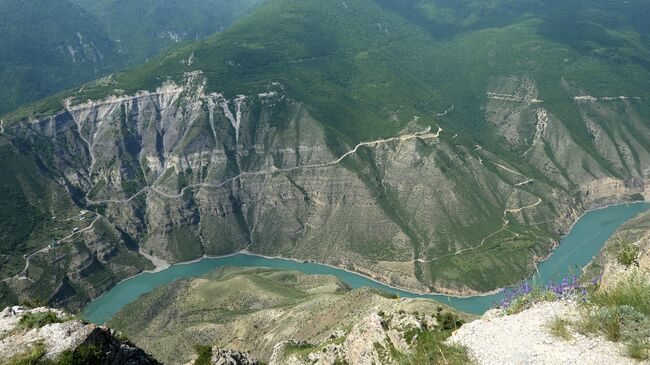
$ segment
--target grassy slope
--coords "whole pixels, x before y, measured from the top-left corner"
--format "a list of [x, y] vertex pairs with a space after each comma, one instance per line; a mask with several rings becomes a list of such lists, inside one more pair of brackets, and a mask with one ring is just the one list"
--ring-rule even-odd
[[[114, 43], [108, 36], [94, 16], [66, 0], [42, 0], [26, 2], [17, 0], [2, 0], [0, 4], [0, 46], [0, 82], [3, 86], [0, 90], [0, 114], [8, 112], [18, 106], [44, 97], [91, 79], [96, 78], [121, 65], [121, 60]], [[69, 54], [68, 46], [76, 49], [76, 60]], [[88, 46], [82, 50], [78, 35], [79, 33]]]
[[[112, 38], [119, 41], [120, 49], [127, 55], [128, 63], [132, 65], [139, 64], [180, 40], [183, 41], [204, 38], [222, 30], [234, 21], [246, 14], [260, 2], [260, 0], [193, 0], [180, 2], [175, 0], [146, 0], [130, 1], [108, 0], [72, 0], [83, 7], [96, 16]], [[171, 36], [178, 36], [180, 39], [172, 39]]]
[[[225, 1], [221, 0], [163, 1], [68, 0], [34, 1], [2, 0], [0, 4], [0, 47], [3, 51], [0, 55], [0, 82], [3, 86], [0, 92], [0, 115], [26, 104], [126, 67], [138, 65], [177, 42], [169, 37], [169, 32], [182, 36], [181, 40], [193, 40], [209, 36], [223, 29], [240, 17], [244, 16], [259, 0]], [[69, 46], [75, 48], [76, 60], [70, 55]], [[84, 47], [80, 43], [78, 33], [83, 38]]]
[[293, 339], [315, 342], [325, 341], [335, 330], [349, 328], [361, 317], [370, 310], [396, 310], [402, 308], [406, 310], [418, 310], [424, 313], [433, 313], [438, 303], [426, 300], [409, 300], [405, 302], [391, 298], [371, 289], [349, 290], [334, 277], [308, 275], [290, 271], [261, 268], [221, 268], [201, 278], [180, 280], [145, 295], [125, 307], [108, 323], [111, 327], [122, 331], [130, 338], [163, 361], [175, 360], [179, 362], [193, 355], [193, 344], [216, 345], [250, 351], [261, 358], [268, 358], [274, 345], [282, 340]]

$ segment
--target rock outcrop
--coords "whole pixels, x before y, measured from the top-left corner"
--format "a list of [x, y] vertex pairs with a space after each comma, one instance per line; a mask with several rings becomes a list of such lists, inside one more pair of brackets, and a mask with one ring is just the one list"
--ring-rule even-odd
[[448, 343], [466, 346], [471, 357], [480, 365], [523, 364], [564, 364], [585, 365], [638, 364], [638, 362], [624, 355], [623, 345], [609, 341], [599, 336], [587, 336], [577, 333], [571, 333], [571, 340], [556, 337], [549, 332], [548, 325], [556, 318], [576, 319], [578, 315], [576, 304], [564, 301], [538, 303], [529, 309], [513, 315], [500, 315], [494, 312], [488, 312], [483, 318], [464, 325], [451, 336]]
[[354, 365], [397, 364], [396, 359], [392, 356], [396, 352], [409, 355], [414, 338], [413, 334], [409, 337], [408, 332], [415, 333], [433, 328], [437, 323], [436, 319], [428, 315], [420, 316], [403, 312], [387, 313], [382, 311], [369, 314], [354, 325], [348, 333], [340, 332], [331, 335], [329, 340], [320, 344], [311, 344], [304, 342], [290, 340], [279, 343], [275, 346], [269, 365], [314, 365], [331, 365], [339, 363], [345, 363]]
[[34, 360], [56, 360], [64, 356], [74, 356], [83, 352], [87, 360], [98, 365], [157, 365], [161, 363], [128, 341], [119, 339], [118, 334], [106, 327], [99, 327], [68, 316], [63, 311], [42, 307], [33, 309], [17, 306], [7, 308], [0, 312], [0, 364], [28, 353], [34, 354]]
[[212, 356], [211, 360], [214, 365], [262, 365], [259, 361], [251, 357], [248, 353], [215, 347], [212, 350]]

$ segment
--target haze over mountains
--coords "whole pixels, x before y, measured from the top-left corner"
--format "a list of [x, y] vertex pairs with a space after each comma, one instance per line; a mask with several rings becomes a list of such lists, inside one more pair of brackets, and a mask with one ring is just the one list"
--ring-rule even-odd
[[13, 0], [1, 0], [0, 5], [0, 46], [2, 50], [0, 57], [0, 83], [2, 84], [0, 114], [4, 114], [19, 106], [105, 75], [111, 72], [139, 64], [177, 42], [202, 38], [216, 33], [250, 10], [259, 0], [231, 0], [168, 1], [38, 0], [23, 1]]
[[[242, 250], [322, 262], [362, 272], [390, 284], [414, 290], [472, 294], [511, 284], [529, 275], [584, 210], [611, 202], [645, 199], [650, 176], [649, 29], [644, 17], [650, 7], [646, 1], [630, 1], [612, 6], [609, 1], [468, 1], [364, 0], [344, 1], [268, 0], [220, 34], [174, 47], [143, 65], [29, 105], [3, 117], [0, 151], [1, 192], [8, 202], [0, 208], [0, 233], [4, 238], [2, 249], [3, 300], [37, 296], [75, 308], [150, 264], [138, 251], [173, 262]], [[152, 49], [111, 45], [142, 61], [168, 42], [145, 42], [146, 34], [157, 34], [164, 26], [149, 33], [112, 26], [108, 2], [85, 3], [81, 14], [99, 13], [108, 39], [132, 39], [130, 44], [148, 43]], [[70, 238], [59, 249], [40, 253], [29, 260], [28, 281], [16, 276], [26, 265], [23, 258], [48, 243], [53, 231], [61, 239], [73, 228], [86, 229]], [[173, 29], [185, 39], [207, 34], [206, 28]], [[77, 215], [81, 209], [93, 212], [82, 222]]]

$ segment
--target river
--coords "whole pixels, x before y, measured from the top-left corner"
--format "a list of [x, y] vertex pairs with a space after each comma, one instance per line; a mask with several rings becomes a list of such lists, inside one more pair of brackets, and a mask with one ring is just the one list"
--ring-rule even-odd
[[[431, 295], [417, 294], [393, 288], [361, 275], [328, 266], [285, 259], [263, 257], [242, 253], [230, 256], [215, 258], [207, 258], [194, 262], [174, 265], [162, 271], [154, 273], [147, 272], [123, 281], [100, 297], [88, 304], [82, 313], [82, 318], [97, 324], [105, 323], [123, 307], [145, 293], [180, 278], [201, 276], [219, 267], [229, 266], [250, 267], [267, 267], [294, 270], [309, 274], [330, 274], [349, 284], [352, 288], [371, 287], [410, 298], [432, 298], [467, 313], [480, 314], [494, 306], [502, 297], [501, 293], [489, 295], [459, 298], [441, 295]], [[548, 260], [541, 263], [538, 268], [539, 274], [534, 280], [544, 284], [551, 280], [557, 281], [568, 275], [576, 274], [598, 254], [606, 241], [616, 230], [621, 225], [643, 211], [650, 209], [650, 203], [635, 203], [631, 204], [615, 205], [588, 212], [579, 219]]]

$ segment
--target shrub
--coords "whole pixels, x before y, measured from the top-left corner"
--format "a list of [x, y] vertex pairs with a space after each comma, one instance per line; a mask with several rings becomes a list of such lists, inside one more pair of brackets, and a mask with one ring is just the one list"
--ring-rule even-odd
[[59, 357], [55, 365], [74, 365], [97, 364], [101, 363], [103, 359], [103, 354], [101, 350], [97, 345], [93, 344], [82, 344], [73, 351], [69, 350], [64, 351]]
[[449, 365], [471, 364], [471, 361], [467, 353], [467, 349], [460, 346], [448, 345], [443, 342], [451, 335], [450, 331], [423, 331], [418, 334], [413, 350], [404, 361], [400, 361], [400, 364], [419, 365], [444, 364]]
[[463, 323], [455, 314], [450, 312], [436, 314], [436, 319], [438, 323], [442, 330], [455, 330], [461, 327]]
[[55, 313], [51, 311], [36, 313], [27, 313], [23, 315], [19, 321], [19, 326], [26, 329], [39, 328], [49, 324], [55, 323], [59, 323], [64, 322]]
[[603, 334], [606, 338], [612, 341], [620, 341], [625, 344], [626, 354], [631, 357], [639, 359], [647, 359], [650, 344], [646, 339], [650, 338], [650, 283], [642, 276], [638, 274], [629, 276], [612, 287], [599, 289], [590, 294], [587, 302], [581, 313], [581, 317], [576, 323], [576, 328], [583, 333]]
[[198, 345], [194, 345], [194, 349], [198, 357], [197, 358], [194, 362], [194, 365], [209, 365], [213, 362], [211, 361], [212, 355], [212, 347], [204, 345], [200, 345], [196, 344]]
[[618, 251], [617, 256], [617, 261], [622, 265], [626, 267], [630, 267], [631, 265], [636, 264], [638, 259], [639, 253], [639, 246], [632, 244], [626, 244]]

